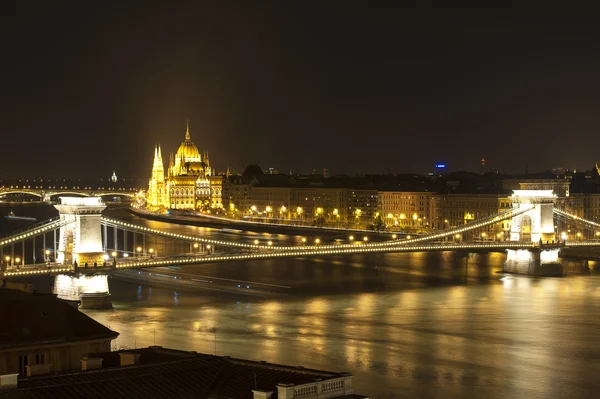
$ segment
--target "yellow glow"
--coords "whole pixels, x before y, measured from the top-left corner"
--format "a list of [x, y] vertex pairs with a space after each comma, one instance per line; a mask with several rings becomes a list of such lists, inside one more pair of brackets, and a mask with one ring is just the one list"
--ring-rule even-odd
[[456, 239], [457, 237], [457, 239], [461, 237], [461, 235], [460, 234], [456, 234], [455, 237]]
[[270, 206], [268, 206], [265, 208], [266, 212], [271, 212], [272, 211], [272, 207]]
[[255, 205], [252, 205], [251, 208], [252, 211], [256, 212], [257, 208]]
[[46, 250], [45, 253], [47, 255], [49, 255], [51, 251], [50, 250]]
[[354, 236], [352, 235], [350, 235], [349, 238], [350, 241], [353, 241], [354, 240]]
[[273, 242], [272, 241], [268, 241], [267, 244], [270, 246], [272, 246]]
[[297, 207], [296, 212], [299, 216], [301, 214], [303, 213], [303, 208], [301, 207]]
[[320, 243], [320, 239], [318, 238], [315, 239], [315, 244], [319, 244]]
[[323, 213], [323, 208], [319, 207], [316, 209], [316, 214], [319, 215]]
[[199, 246], [199, 244], [198, 243], [194, 243], [193, 246], [193, 247], [197, 249]]
[[406, 215], [404, 214], [400, 214], [400, 219], [402, 219], [402, 220], [406, 218]]
[[481, 237], [485, 238], [487, 234], [484, 232], [482, 232], [481, 235]]
[[155, 249], [151, 248], [147, 251], [152, 254], [154, 251], [154, 250]]
[[142, 252], [142, 247], [139, 246], [136, 248], [137, 252]]
[[562, 240], [566, 240], [567, 239], [567, 235], [564, 231], [562, 234], [561, 232], [561, 238]]
[[392, 234], [392, 239], [396, 239], [397, 237], [397, 235], [396, 234]]
[[112, 251], [111, 254], [111, 255], [113, 258], [117, 256], [117, 252], [116, 251]]
[[364, 242], [367, 242], [368, 241], [368, 237], [366, 236], [364, 236], [363, 239]]
[[9, 257], [11, 256], [5, 256], [5, 261], [8, 262], [9, 262], [11, 258]]
[[446, 219], [445, 218], [444, 223], [448, 223], [448, 220]]
[[207, 249], [211, 249], [211, 245], [209, 244], [207, 245], [206, 246]]
[[333, 211], [333, 215], [338, 216], [339, 212], [337, 208], [336, 207]]
[[257, 239], [254, 240], [254, 245], [258, 245], [259, 244], [259, 240]]
[[20, 263], [21, 259], [18, 257], [15, 258], [15, 263], [18, 264]]
[[393, 219], [393, 214], [392, 213], [388, 213], [387, 218], [391, 219], [392, 217]]
[[287, 210], [288, 209], [284, 206], [280, 206], [282, 207], [280, 209], [281, 213], [285, 213]]
[[581, 237], [582, 234], [579, 232], [578, 231], [576, 235], [578, 236], [576, 237]]
[[306, 238], [304, 237], [302, 237], [301, 240], [304, 244], [306, 242]]
[[418, 218], [418, 216], [415, 212], [412, 216], [413, 220], [417, 220]]
[[410, 240], [411, 238], [410, 234], [409, 236], [408, 234], [406, 237], [407, 240]]

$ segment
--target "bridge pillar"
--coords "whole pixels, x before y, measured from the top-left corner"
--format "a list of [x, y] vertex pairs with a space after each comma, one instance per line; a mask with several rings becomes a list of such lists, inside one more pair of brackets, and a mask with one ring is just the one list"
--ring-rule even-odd
[[55, 277], [53, 292], [58, 298], [71, 301], [81, 301], [81, 308], [96, 309], [101, 309], [112, 308], [111, 296], [109, 290], [108, 280], [106, 274], [88, 275], [81, 275], [77, 276], [61, 274]]
[[106, 207], [102, 202], [100, 197], [60, 197], [60, 204], [54, 206], [59, 212], [60, 219], [66, 219], [69, 223], [60, 228], [59, 238], [59, 242], [57, 250], [57, 263], [72, 264], [75, 262], [82, 266], [87, 263], [91, 266], [95, 263], [101, 265], [104, 260], [104, 253], [102, 244], [101, 227], [101, 213]]
[[525, 241], [538, 242], [541, 240], [551, 242], [556, 239], [555, 234], [553, 209], [554, 207], [555, 196], [551, 190], [514, 190], [512, 197], [513, 208], [522, 209], [532, 208], [531, 210], [513, 217], [511, 226], [510, 241]]
[[532, 249], [527, 249], [507, 250], [507, 259], [504, 264], [504, 272], [538, 276], [562, 276], [563, 272], [562, 266], [558, 259], [559, 248], [553, 248], [545, 249], [543, 248], [536, 248]]

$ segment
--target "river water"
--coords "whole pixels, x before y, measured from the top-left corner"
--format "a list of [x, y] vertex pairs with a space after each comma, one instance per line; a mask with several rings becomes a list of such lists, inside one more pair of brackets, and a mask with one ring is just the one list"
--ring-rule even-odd
[[[183, 267], [175, 272], [277, 286], [277, 296], [255, 296], [233, 293], [158, 287], [110, 280], [114, 309], [109, 311], [85, 311], [91, 317], [121, 333], [114, 346], [121, 348], [155, 345], [320, 369], [352, 372], [357, 392], [381, 398], [597, 398], [600, 390], [600, 277], [596, 263], [590, 262], [591, 273], [582, 274], [576, 265], [567, 264], [568, 276], [561, 278], [538, 278], [501, 275], [504, 254], [459, 254], [450, 252], [348, 256], [325, 258], [269, 260]], [[230, 239], [234, 233], [183, 226], [167, 226], [163, 223], [139, 221], [153, 227], [166, 228]], [[294, 241], [295, 237], [255, 235], [266, 239]], [[114, 212], [110, 215], [133, 220], [137, 218], [123, 212]]]

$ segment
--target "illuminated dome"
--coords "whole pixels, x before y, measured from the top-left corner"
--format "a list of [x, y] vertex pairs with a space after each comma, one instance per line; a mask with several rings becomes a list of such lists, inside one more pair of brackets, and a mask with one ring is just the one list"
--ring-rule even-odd
[[198, 149], [192, 141], [191, 141], [189, 129], [189, 125], [187, 126], [186, 134], [185, 139], [180, 146], [177, 151], [175, 159], [177, 160], [184, 159], [184, 162], [200, 162], [201, 160], [200, 154]]

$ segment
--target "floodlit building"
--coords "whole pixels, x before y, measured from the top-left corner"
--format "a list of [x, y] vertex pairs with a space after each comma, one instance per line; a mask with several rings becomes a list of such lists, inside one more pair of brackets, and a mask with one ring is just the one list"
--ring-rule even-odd
[[192, 140], [188, 123], [186, 129], [185, 138], [174, 155], [170, 154], [169, 165], [165, 176], [163, 159], [160, 145], [155, 148], [155, 152], [151, 177], [149, 183], [146, 201], [147, 207], [151, 210], [176, 209], [187, 210], [205, 210], [222, 208], [222, 176], [217, 176], [210, 164], [209, 157], [207, 151], [202, 155]]

